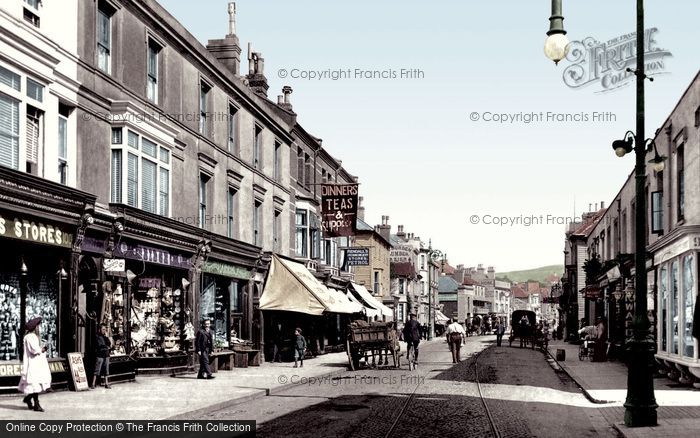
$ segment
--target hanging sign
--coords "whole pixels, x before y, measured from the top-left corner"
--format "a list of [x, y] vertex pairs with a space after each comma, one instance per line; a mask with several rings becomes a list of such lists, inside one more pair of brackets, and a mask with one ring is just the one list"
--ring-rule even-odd
[[125, 267], [125, 259], [103, 259], [103, 268], [105, 272], [124, 272], [126, 268]]
[[71, 373], [71, 377], [76, 391], [88, 390], [89, 386], [85, 367], [83, 361], [82, 354], [77, 352], [68, 353], [67, 357]]
[[355, 234], [356, 226], [358, 198], [358, 184], [323, 184], [321, 187], [321, 206], [322, 226], [324, 237], [332, 237], [351, 236]]
[[366, 266], [370, 265], [369, 254], [369, 248], [346, 248], [345, 251], [345, 266]]

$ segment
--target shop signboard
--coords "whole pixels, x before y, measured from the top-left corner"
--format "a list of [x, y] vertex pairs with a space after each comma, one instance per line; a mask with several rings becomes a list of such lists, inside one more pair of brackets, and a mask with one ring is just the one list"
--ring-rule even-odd
[[125, 263], [125, 259], [103, 259], [103, 268], [105, 272], [124, 272], [126, 268]]
[[242, 267], [221, 262], [215, 261], [205, 261], [202, 267], [202, 272], [225, 277], [247, 280], [251, 278], [251, 272], [248, 270]]
[[356, 228], [358, 197], [358, 184], [321, 184], [321, 205], [322, 227], [324, 237], [354, 236]]
[[[5, 377], [20, 376], [22, 367], [21, 363], [0, 363], [0, 377]], [[62, 360], [49, 360], [49, 368], [52, 373], [58, 373], [65, 372], [65, 368], [64, 364]]]
[[597, 287], [590, 287], [590, 286], [585, 289], [584, 294], [585, 298], [590, 299], [596, 299], [601, 297], [601, 288]]
[[0, 237], [5, 237], [35, 243], [45, 244], [67, 248], [71, 248], [73, 241], [73, 235], [69, 233], [61, 226], [2, 211], [0, 211]]
[[74, 384], [75, 391], [79, 391], [88, 390], [88, 381], [85, 367], [83, 361], [82, 354], [77, 352], [68, 353], [67, 357], [69, 365], [71, 372], [71, 378]]
[[178, 253], [172, 253], [166, 249], [158, 248], [131, 242], [121, 241], [114, 251], [114, 256], [130, 259], [141, 260], [145, 262], [182, 269], [191, 269], [191, 265], [190, 258]]
[[369, 254], [369, 248], [361, 248], [345, 248], [345, 266], [366, 266], [370, 265]]

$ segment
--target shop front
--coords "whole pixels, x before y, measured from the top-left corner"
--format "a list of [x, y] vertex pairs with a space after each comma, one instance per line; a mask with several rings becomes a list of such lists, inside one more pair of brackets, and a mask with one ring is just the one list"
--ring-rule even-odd
[[354, 317], [362, 319], [363, 306], [350, 300], [344, 291], [325, 285], [300, 263], [273, 254], [260, 302], [260, 308], [264, 313], [264, 332], [267, 339], [265, 352], [266, 360], [291, 360], [293, 355], [292, 346], [295, 328], [301, 328], [307, 342], [309, 352], [314, 355], [339, 347], [345, 342], [344, 333], [350, 320]]
[[656, 357], [664, 373], [670, 378], [685, 384], [694, 383], [696, 387], [700, 386], [700, 364], [698, 360], [698, 340], [693, 334], [694, 326], [700, 323], [696, 314], [696, 304], [698, 289], [698, 253], [700, 249], [700, 233], [684, 235], [667, 245], [655, 251], [654, 264], [656, 268], [658, 287], [656, 302], [658, 311], [657, 330], [657, 352]]
[[73, 277], [83, 232], [93, 219], [88, 213], [94, 204], [94, 196], [42, 180], [27, 174], [0, 167], [0, 191], [3, 201], [0, 205], [0, 310], [0, 388], [11, 390], [17, 386], [20, 376], [23, 347], [24, 326], [27, 321], [38, 316], [42, 317], [40, 332], [53, 376], [53, 386], [67, 385], [69, 378], [67, 363], [65, 359], [68, 352], [75, 351], [72, 328], [75, 321], [75, 313], [72, 306], [74, 296]]

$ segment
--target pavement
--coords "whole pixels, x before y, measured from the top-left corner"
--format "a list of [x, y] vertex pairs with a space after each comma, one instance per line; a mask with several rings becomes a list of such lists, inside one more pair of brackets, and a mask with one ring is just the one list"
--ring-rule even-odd
[[55, 391], [40, 395], [40, 402], [45, 411], [41, 413], [28, 410], [21, 400], [22, 394], [0, 396], [0, 417], [4, 420], [62, 420], [73, 419], [96, 420], [116, 420], [123, 419], [144, 420], [185, 419], [196, 416], [198, 412], [203, 412], [269, 395], [287, 389], [301, 379], [320, 376], [333, 376], [346, 371], [348, 362], [346, 352], [321, 355], [304, 361], [304, 368], [293, 368], [293, 363], [264, 363], [260, 366], [217, 371], [213, 380], [198, 380], [195, 373], [173, 377], [165, 375], [150, 376], [137, 376], [136, 381], [113, 384], [110, 389], [99, 387], [94, 390], [76, 392], [72, 391]]
[[608, 422], [623, 436], [633, 438], [661, 437], [672, 436], [676, 438], [697, 437], [700, 430], [700, 391], [689, 385], [682, 385], [663, 377], [654, 378], [654, 388], [657, 405], [658, 426], [632, 428], [625, 426], [623, 421], [625, 409], [623, 405], [626, 397], [627, 379], [627, 366], [619, 361], [592, 362], [587, 359], [578, 360], [578, 346], [561, 341], [553, 341], [548, 344], [551, 357], [556, 359], [556, 349], [565, 349], [565, 361], [553, 361], [575, 381], [589, 400], [599, 405], [599, 411]]

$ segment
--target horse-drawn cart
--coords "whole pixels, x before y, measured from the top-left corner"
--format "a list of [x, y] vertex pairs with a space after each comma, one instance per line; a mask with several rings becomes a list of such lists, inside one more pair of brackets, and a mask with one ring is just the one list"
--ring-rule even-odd
[[360, 360], [364, 357], [366, 363], [369, 363], [369, 356], [372, 356], [372, 363], [375, 363], [375, 356], [379, 355], [379, 364], [383, 364], [382, 353], [384, 356], [384, 360], [388, 363], [388, 354], [393, 358], [394, 367], [400, 367], [400, 361], [397, 334], [390, 323], [380, 322], [367, 323], [363, 321], [353, 321], [349, 327], [346, 348], [350, 370], [356, 370], [360, 364]]
[[533, 350], [535, 348], [536, 334], [535, 330], [536, 320], [536, 316], [535, 312], [527, 310], [516, 310], [512, 312], [511, 321], [511, 332], [509, 338], [509, 346], [511, 346], [516, 337], [519, 338], [521, 347], [530, 345]]

